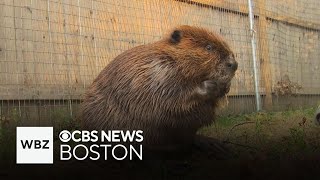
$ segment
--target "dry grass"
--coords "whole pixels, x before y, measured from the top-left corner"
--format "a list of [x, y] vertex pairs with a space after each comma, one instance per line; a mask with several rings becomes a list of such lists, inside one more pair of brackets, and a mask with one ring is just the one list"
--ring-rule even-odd
[[268, 159], [277, 159], [281, 158], [290, 159], [303, 159], [314, 158], [320, 151], [320, 126], [317, 126], [314, 122], [315, 109], [311, 108], [312, 109], [304, 109], [270, 113], [264, 113], [264, 112], [233, 116], [225, 117], [219, 117], [214, 125], [202, 129], [200, 133], [204, 135], [217, 138], [228, 143], [238, 154], [248, 156], [253, 158]]

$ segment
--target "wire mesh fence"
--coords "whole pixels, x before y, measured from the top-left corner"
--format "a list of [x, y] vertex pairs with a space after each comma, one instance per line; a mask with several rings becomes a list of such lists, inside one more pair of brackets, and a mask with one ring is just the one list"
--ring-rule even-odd
[[[127, 49], [159, 40], [167, 31], [178, 25], [186, 24], [203, 27], [220, 33], [227, 41], [234, 51], [239, 67], [232, 84], [232, 88], [228, 96], [229, 105], [219, 113], [226, 113], [230, 114], [251, 112], [256, 111], [254, 68], [253, 63], [253, 51], [256, 55], [258, 87], [257, 92], [261, 98], [262, 109], [276, 111], [291, 108], [315, 106], [320, 100], [320, 23], [320, 0], [287, 0], [283, 1], [271, 0], [256, 0], [252, 1], [254, 27], [250, 30], [250, 21], [248, 0], [120, 0], [116, 1], [108, 0], [1, 0], [0, 5], [0, 119], [2, 123], [17, 122], [24, 124], [49, 125], [68, 121], [77, 114], [79, 104], [86, 88], [104, 67], [116, 56]], [[257, 49], [252, 49], [251, 42], [254, 34]]]

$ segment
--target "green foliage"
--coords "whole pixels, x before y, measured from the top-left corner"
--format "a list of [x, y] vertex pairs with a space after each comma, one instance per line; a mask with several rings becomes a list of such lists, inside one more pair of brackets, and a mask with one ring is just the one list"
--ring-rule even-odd
[[215, 125], [201, 129], [198, 133], [220, 139], [223, 141], [227, 140], [235, 144], [240, 144], [244, 146], [241, 147], [233, 146], [236, 150], [240, 154], [246, 151], [251, 154], [252, 149], [243, 147], [254, 147], [256, 149], [256, 153], [266, 153], [270, 159], [284, 157], [294, 157], [298, 154], [304, 154], [312, 152], [320, 152], [320, 148], [319, 127], [313, 123], [314, 114], [317, 109], [314, 108], [291, 110], [279, 112], [262, 112], [238, 115], [234, 116], [222, 116], [217, 119]]
[[76, 120], [76, 118], [71, 115], [69, 109], [65, 108], [57, 108], [52, 111], [50, 115], [51, 119], [55, 122], [53, 123], [57, 132], [58, 131], [65, 129], [72, 131], [72, 130], [79, 129], [79, 124]]
[[306, 148], [305, 133], [304, 129], [302, 128], [294, 127], [296, 128], [290, 128], [290, 134], [288, 142], [289, 147], [293, 147], [295, 149], [300, 150], [304, 150]]

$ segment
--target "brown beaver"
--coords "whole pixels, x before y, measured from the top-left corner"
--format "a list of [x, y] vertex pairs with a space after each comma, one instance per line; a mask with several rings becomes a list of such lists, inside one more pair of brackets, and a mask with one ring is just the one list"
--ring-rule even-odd
[[122, 53], [106, 66], [94, 81], [85, 94], [82, 109], [83, 124], [86, 129], [109, 130], [117, 129], [126, 130], [143, 130], [144, 144], [150, 148], [176, 148], [191, 144], [199, 128], [208, 125], [214, 121], [215, 109], [219, 100], [229, 91], [231, 78], [233, 78], [238, 65], [230, 48], [223, 38], [214, 33], [201, 28], [184, 25], [174, 29], [170, 34], [161, 40], [153, 43], [136, 47]]

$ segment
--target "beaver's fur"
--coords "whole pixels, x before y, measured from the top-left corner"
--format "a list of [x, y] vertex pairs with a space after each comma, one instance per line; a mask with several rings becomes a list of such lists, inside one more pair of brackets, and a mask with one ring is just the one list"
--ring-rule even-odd
[[167, 36], [161, 40], [153, 43], [136, 47], [122, 53], [106, 66], [94, 81], [85, 94], [82, 106], [82, 116], [84, 128], [100, 130], [139, 130], [143, 130], [144, 144], [150, 148], [175, 148], [191, 144], [198, 128], [211, 124], [214, 119], [216, 104], [229, 90], [231, 81], [237, 68], [237, 63], [234, 59], [234, 55], [227, 43], [219, 35], [201, 28], [183, 25], [176, 28]]

